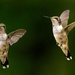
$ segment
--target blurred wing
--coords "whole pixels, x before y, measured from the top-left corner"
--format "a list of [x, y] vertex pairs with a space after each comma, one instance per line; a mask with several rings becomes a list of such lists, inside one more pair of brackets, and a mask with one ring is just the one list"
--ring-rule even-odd
[[74, 26], [75, 28], [75, 22], [72, 23], [66, 26], [64, 30], [66, 31], [66, 35], [67, 34], [73, 29]]
[[19, 29], [17, 30], [12, 32], [8, 34], [8, 38], [10, 45], [12, 45], [18, 41], [26, 32], [27, 31], [23, 29]]
[[64, 27], [68, 24], [69, 14], [70, 11], [68, 10], [64, 11], [60, 16], [61, 22], [63, 27]]

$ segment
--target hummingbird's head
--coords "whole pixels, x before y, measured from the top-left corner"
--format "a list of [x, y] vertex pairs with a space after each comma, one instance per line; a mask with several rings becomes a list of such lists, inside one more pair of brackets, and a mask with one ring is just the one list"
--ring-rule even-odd
[[56, 25], [60, 25], [61, 24], [61, 20], [60, 17], [56, 16], [50, 17], [51, 20], [53, 25], [55, 26]]
[[1, 23], [0, 26], [0, 32], [3, 33], [5, 32], [6, 28], [5, 24]]

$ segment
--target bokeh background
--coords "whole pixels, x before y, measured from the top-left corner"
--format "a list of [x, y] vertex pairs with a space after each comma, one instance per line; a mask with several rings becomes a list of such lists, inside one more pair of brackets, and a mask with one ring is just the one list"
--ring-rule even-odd
[[0, 23], [2, 23], [6, 24], [7, 32], [7, 34], [17, 29], [18, 29], [22, 28], [27, 30], [27, 32], [17, 43], [12, 46], [10, 46], [8, 57], [9, 57], [10, 68], [8, 69], [2, 69], [1, 64], [0, 67], [0, 75], [34, 75], [74, 75], [75, 73], [75, 28], [70, 32], [69, 37], [69, 46], [72, 57], [73, 55], [73, 60], [69, 61], [67, 61], [63, 53], [60, 48], [56, 45], [55, 39], [54, 39], [52, 31], [52, 27], [50, 19], [43, 17], [44, 16], [52, 16], [56, 15], [60, 16], [60, 15], [64, 10], [68, 9], [72, 12], [70, 12], [70, 16], [69, 23], [75, 21], [75, 0], [0, 0]]

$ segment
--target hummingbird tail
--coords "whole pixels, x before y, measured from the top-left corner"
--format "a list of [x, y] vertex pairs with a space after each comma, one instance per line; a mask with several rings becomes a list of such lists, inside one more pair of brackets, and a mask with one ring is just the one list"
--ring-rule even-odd
[[8, 68], [9, 68], [9, 63], [7, 57], [6, 60], [4, 64], [3, 64], [1, 60], [1, 64], [3, 68], [3, 69]]
[[67, 57], [66, 55], [67, 60], [71, 60], [72, 58], [72, 57], [69, 51], [68, 52]]

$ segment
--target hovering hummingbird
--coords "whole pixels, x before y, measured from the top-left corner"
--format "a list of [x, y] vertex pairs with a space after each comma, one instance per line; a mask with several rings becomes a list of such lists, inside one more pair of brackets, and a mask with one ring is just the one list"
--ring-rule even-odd
[[68, 42], [68, 37], [67, 37], [69, 33], [73, 28], [74, 26], [75, 28], [75, 22], [71, 23], [72, 24], [66, 25], [68, 24], [69, 14], [70, 11], [69, 10], [65, 10], [60, 16], [61, 17], [56, 16], [50, 17], [51, 21], [52, 21], [53, 33], [54, 36], [57, 44], [62, 50], [65, 55], [67, 59], [68, 60], [72, 59], [72, 57], [69, 51]]
[[26, 32], [27, 31], [23, 29], [19, 29], [10, 33], [7, 35], [5, 29], [6, 31], [6, 27], [5, 24], [1, 23], [0, 26], [0, 56], [1, 64], [3, 68], [9, 68], [8, 56], [9, 44], [12, 45], [18, 41]]

